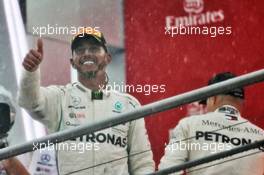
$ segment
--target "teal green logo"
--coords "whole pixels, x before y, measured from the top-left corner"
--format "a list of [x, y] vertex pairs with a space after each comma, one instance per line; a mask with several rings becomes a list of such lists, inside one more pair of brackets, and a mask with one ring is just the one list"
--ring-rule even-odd
[[120, 111], [122, 110], [123, 106], [121, 102], [117, 101], [114, 106], [115, 110]]

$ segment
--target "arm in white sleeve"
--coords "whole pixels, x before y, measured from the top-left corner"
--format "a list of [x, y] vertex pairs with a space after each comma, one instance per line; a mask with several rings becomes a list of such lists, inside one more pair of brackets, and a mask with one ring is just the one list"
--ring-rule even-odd
[[[132, 121], [130, 125], [129, 133], [128, 138], [128, 150], [129, 156], [128, 160], [130, 173], [134, 175], [139, 175], [154, 172], [155, 168], [155, 164], [153, 160], [153, 156], [145, 125], [144, 119], [137, 119], [139, 120]], [[133, 107], [134, 108], [140, 106], [139, 102], [138, 101], [134, 102], [130, 101], [130, 102]]]
[[34, 72], [29, 72], [25, 70], [23, 71], [18, 95], [18, 102], [21, 107], [25, 108], [30, 115], [35, 119], [39, 121], [45, 125], [51, 131], [55, 131], [58, 127], [60, 118], [61, 100], [62, 91], [57, 87], [53, 86], [47, 87], [40, 87], [40, 73], [39, 69]]
[[[175, 129], [174, 129], [169, 142], [165, 149], [165, 153], [160, 162], [159, 166], [159, 170], [161, 170], [167, 168], [184, 163], [184, 162], [188, 161], [188, 148], [187, 150], [188, 144], [188, 129], [184, 119], [182, 120], [181, 120]], [[181, 174], [184, 172], [177, 172], [179, 173], [174, 173], [177, 174]]]

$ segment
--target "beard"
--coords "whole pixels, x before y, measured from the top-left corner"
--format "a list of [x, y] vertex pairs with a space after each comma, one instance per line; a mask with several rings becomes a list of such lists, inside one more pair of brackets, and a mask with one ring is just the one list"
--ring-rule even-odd
[[98, 67], [97, 65], [97, 69], [92, 70], [88, 71], [88, 70], [85, 71], [80, 68], [81, 69], [77, 69], [78, 74], [85, 78], [86, 79], [90, 79], [88, 80], [95, 79], [98, 77], [101, 77], [101, 74], [105, 74], [105, 70], [101, 68], [103, 67], [99, 65]]
[[93, 81], [99, 83], [99, 88], [103, 87], [103, 89], [105, 88], [109, 81], [109, 78], [107, 74], [104, 70], [99, 70], [95, 71], [83, 72], [78, 72], [79, 76], [81, 76], [83, 80], [85, 79], [87, 81]]
[[95, 71], [83, 72], [78, 70], [78, 73], [86, 79], [90, 79], [89, 80], [96, 78], [97, 71]]
[[87, 60], [93, 61], [95, 65], [97, 68], [93, 70], [84, 70], [82, 67], [82, 66], [77, 69], [78, 73], [86, 79], [91, 79], [95, 78], [98, 70], [99, 70], [97, 58], [94, 56], [85, 56], [81, 58], [79, 62], [80, 65], [83, 65], [85, 61], [89, 61]]
[[[76, 68], [79, 75], [80, 75], [84, 78], [89, 80], [94, 79], [96, 79], [98, 76], [101, 77], [101, 74], [103, 71], [105, 75], [105, 68], [107, 65], [108, 64], [103, 61], [101, 63], [96, 56], [93, 56], [89, 55], [91, 56], [87, 56], [81, 57], [81, 59], [79, 61], [79, 65], [83, 65], [82, 66], [78, 66], [78, 68]], [[88, 69], [84, 65], [84, 63], [87, 61], [92, 61], [94, 62], [94, 66]]]

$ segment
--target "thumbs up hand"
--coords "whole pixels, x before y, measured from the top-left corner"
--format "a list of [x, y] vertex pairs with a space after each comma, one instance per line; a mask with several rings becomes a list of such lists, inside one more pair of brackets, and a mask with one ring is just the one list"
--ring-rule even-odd
[[39, 38], [37, 42], [37, 49], [31, 49], [27, 54], [24, 59], [22, 64], [25, 69], [30, 72], [33, 72], [37, 70], [43, 58], [43, 42], [41, 38]]

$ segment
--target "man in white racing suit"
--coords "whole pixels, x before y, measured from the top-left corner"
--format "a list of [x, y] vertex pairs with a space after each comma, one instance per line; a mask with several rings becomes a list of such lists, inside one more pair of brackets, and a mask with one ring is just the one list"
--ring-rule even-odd
[[[215, 153], [231, 149], [235, 147], [245, 145], [260, 140], [264, 140], [264, 134], [263, 130], [242, 117], [241, 114], [244, 96], [244, 88], [238, 88], [226, 93], [211, 97], [206, 100], [202, 100], [201, 103], [207, 103], [208, 114], [193, 116], [182, 119], [173, 131], [170, 141], [165, 150], [165, 154], [162, 158], [159, 167], [160, 170], [184, 163], [185, 162], [194, 160], [208, 156]], [[260, 149], [257, 149], [242, 153], [223, 159], [200, 165], [186, 170], [186, 174], [191, 175], [218, 175], [222, 174], [231, 175], [264, 175], [264, 156]], [[223, 81], [235, 77], [235, 75], [229, 72], [226, 72], [218, 74], [209, 81], [209, 85]], [[245, 157], [234, 160], [230, 160], [236, 158], [243, 156]], [[256, 152], [260, 152], [252, 155], [248, 155]], [[174, 174], [182, 174], [182, 172]]]
[[[23, 64], [24, 70], [21, 82], [19, 96], [19, 104], [29, 112], [33, 118], [41, 122], [47, 126], [50, 132], [60, 131], [85, 124], [92, 124], [98, 121], [108, 119], [105, 117], [114, 116], [132, 110], [140, 105], [138, 101], [130, 95], [108, 90], [103, 88], [108, 82], [108, 77], [105, 71], [106, 67], [111, 61], [111, 57], [108, 53], [105, 40], [102, 33], [97, 30], [90, 31], [85, 29], [81, 31], [73, 38], [71, 46], [73, 56], [70, 60], [72, 65], [78, 72], [78, 82], [64, 86], [58, 86], [40, 87], [40, 80], [39, 65], [43, 58], [43, 47], [42, 40], [38, 39], [37, 50], [30, 50], [24, 60]], [[154, 171], [154, 162], [152, 157], [152, 153], [145, 126], [144, 119], [140, 119], [92, 133], [56, 145], [58, 161], [58, 166], [60, 174], [74, 173], [82, 175], [95, 175], [108, 174], [115, 175], [138, 174], [146, 174]]]

